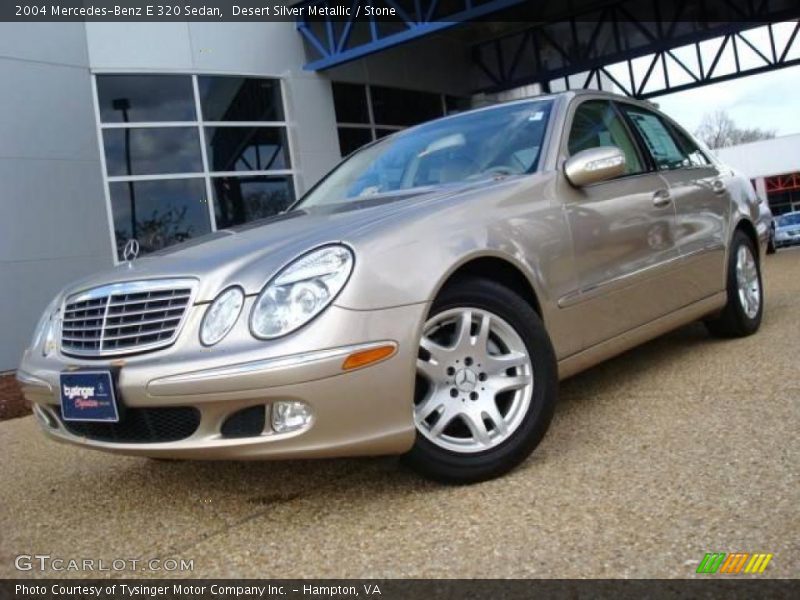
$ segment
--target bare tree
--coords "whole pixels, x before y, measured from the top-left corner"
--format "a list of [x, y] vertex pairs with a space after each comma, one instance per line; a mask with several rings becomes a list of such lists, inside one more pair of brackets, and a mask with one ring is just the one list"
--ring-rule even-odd
[[713, 149], [736, 145], [755, 141], [774, 138], [777, 130], [763, 130], [759, 128], [739, 128], [725, 110], [718, 110], [711, 113], [706, 113], [695, 133], [708, 147]]

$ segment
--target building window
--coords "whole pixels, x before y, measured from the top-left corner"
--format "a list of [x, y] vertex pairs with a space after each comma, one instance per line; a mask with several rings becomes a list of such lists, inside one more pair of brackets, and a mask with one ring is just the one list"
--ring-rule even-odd
[[223, 228], [278, 214], [295, 201], [294, 180], [280, 81], [275, 79], [228, 76], [158, 75], [114, 75], [96, 75], [97, 101], [108, 188], [118, 257], [129, 238], [137, 238], [142, 255]]
[[470, 107], [470, 99], [424, 92], [379, 86], [334, 82], [332, 86], [338, 131], [340, 153], [344, 157], [366, 144], [411, 126], [449, 114], [460, 112]]

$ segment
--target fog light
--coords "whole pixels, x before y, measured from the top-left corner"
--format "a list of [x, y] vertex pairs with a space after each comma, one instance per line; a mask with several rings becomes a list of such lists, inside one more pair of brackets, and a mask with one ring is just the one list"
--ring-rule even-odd
[[301, 402], [287, 401], [279, 401], [272, 404], [271, 418], [273, 430], [279, 433], [284, 433], [294, 431], [306, 427], [311, 421], [312, 416], [310, 408], [305, 404]]

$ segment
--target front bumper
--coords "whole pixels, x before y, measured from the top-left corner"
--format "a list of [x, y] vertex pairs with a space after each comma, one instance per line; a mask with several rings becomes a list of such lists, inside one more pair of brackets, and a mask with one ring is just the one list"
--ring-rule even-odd
[[[205, 305], [194, 306], [175, 345], [155, 352], [111, 360], [78, 359], [58, 353], [46, 358], [31, 350], [25, 354], [17, 376], [26, 398], [34, 405], [34, 411], [45, 433], [54, 439], [104, 451], [165, 458], [216, 459], [264, 459], [396, 454], [409, 450], [415, 437], [412, 413], [418, 333], [428, 308], [424, 303], [371, 311], [356, 311], [333, 306], [307, 326], [286, 338], [265, 342], [252, 339], [244, 318], [224, 340], [212, 348], [201, 347], [197, 336]], [[191, 435], [172, 441], [153, 440], [125, 442], [96, 439], [93, 435], [78, 434], [60, 419], [59, 373], [86, 368], [111, 369], [115, 374], [118, 403], [131, 410], [191, 407], [199, 413], [199, 422]], [[298, 401], [309, 405], [313, 416], [308, 427], [288, 433], [277, 433], [270, 428], [269, 409], [275, 401]], [[236, 412], [252, 406], [264, 406], [267, 415], [265, 428], [256, 435], [232, 438], [222, 434], [223, 423]], [[395, 353], [381, 361], [359, 369], [342, 371], [343, 360], [354, 351], [390, 344], [396, 348]], [[242, 313], [246, 316], [254, 298], [249, 298]]]

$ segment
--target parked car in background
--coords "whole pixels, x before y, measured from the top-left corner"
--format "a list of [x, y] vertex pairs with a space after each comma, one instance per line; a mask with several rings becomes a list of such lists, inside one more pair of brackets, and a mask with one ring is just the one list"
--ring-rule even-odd
[[481, 109], [429, 122], [374, 142], [348, 157], [286, 213], [254, 224], [215, 233], [136, 260], [132, 242], [124, 265], [72, 284], [55, 297], [40, 321], [17, 375], [44, 431], [52, 438], [87, 448], [151, 457], [213, 459], [253, 459], [399, 454], [416, 470], [438, 480], [463, 483], [499, 476], [524, 460], [541, 441], [552, 419], [560, 380], [685, 323], [703, 318], [713, 335], [744, 337], [759, 329], [764, 307], [759, 261], [766, 245], [769, 215], [747, 180], [716, 160], [682, 128], [648, 104], [599, 92], [568, 92]]
[[800, 211], [794, 211], [777, 216], [774, 220], [774, 245], [776, 249], [779, 248], [800, 244]]

